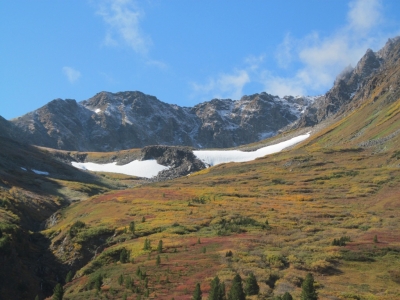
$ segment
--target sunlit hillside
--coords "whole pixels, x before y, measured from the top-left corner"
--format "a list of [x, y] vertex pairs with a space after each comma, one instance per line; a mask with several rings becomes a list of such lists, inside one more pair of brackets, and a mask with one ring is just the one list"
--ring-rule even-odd
[[400, 299], [400, 235], [398, 231], [400, 220], [398, 196], [400, 192], [398, 99], [388, 90], [378, 88], [356, 108], [341, 120], [316, 133], [293, 149], [245, 163], [228, 163], [209, 168], [184, 178], [96, 196], [62, 210], [62, 219], [43, 233], [52, 239], [51, 250], [64, 264], [69, 265], [74, 276], [71, 282], [66, 283], [64, 299], [137, 299], [141, 297], [153, 299], [190, 299], [198, 282], [205, 298], [209, 294], [211, 280], [217, 275], [229, 292], [234, 275], [239, 273], [244, 281], [253, 273], [260, 287], [259, 296], [248, 296], [248, 299], [271, 299], [288, 292], [297, 300], [300, 296], [302, 283], [307, 273], [312, 273], [320, 299]]

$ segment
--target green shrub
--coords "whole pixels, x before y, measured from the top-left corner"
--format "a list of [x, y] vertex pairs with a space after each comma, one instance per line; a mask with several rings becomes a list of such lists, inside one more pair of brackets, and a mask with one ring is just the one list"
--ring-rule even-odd
[[84, 222], [80, 221], [76, 221], [71, 227], [69, 230], [69, 233], [70, 237], [75, 237], [81, 229], [85, 228], [85, 226], [86, 226]]
[[344, 246], [347, 244], [345, 243], [350, 241], [350, 237], [348, 236], [342, 236], [341, 238], [337, 239], [335, 238], [332, 243], [333, 246]]
[[374, 258], [372, 258], [370, 254], [360, 252], [346, 251], [342, 251], [341, 254], [342, 259], [346, 261], [352, 261], [367, 262], [371, 262], [375, 261]]
[[76, 241], [79, 243], [87, 242], [89, 240], [104, 235], [111, 235], [114, 233], [114, 229], [109, 228], [104, 226], [99, 226], [95, 227], [89, 228], [86, 227], [78, 232], [76, 237], [77, 239]]

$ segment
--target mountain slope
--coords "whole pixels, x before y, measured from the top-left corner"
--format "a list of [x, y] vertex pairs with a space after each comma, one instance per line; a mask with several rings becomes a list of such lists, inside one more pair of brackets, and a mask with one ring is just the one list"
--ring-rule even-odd
[[84, 200], [93, 195], [106, 192], [117, 188], [115, 182], [76, 169], [52, 155], [51, 151], [18, 142], [6, 136], [12, 136], [15, 132], [7, 132], [9, 124], [0, 120], [0, 257], [1, 261], [0, 276], [0, 299], [31, 299], [38, 295], [42, 298], [51, 294], [57, 279], [64, 275], [65, 268], [49, 249], [49, 239], [39, 232], [46, 220], [50, 219], [52, 224], [62, 217], [55, 212], [74, 201]]
[[328, 118], [335, 116], [339, 117], [346, 112], [348, 103], [358, 102], [362, 98], [364, 99], [368, 97], [368, 89], [365, 87], [369, 79], [376, 74], [391, 67], [393, 63], [393, 57], [398, 57], [398, 51], [400, 43], [400, 36], [389, 40], [385, 46], [376, 53], [369, 49], [357, 64], [355, 68], [349, 66], [340, 74], [337, 77], [333, 87], [323, 96], [319, 97], [311, 106], [307, 108], [305, 112], [300, 118], [292, 127], [296, 128], [315, 125]]
[[[312, 273], [316, 281], [315, 286], [321, 299], [367, 299], [388, 300], [400, 298], [400, 205], [398, 198], [400, 191], [400, 53], [395, 46], [387, 55], [390, 62], [363, 81], [363, 87], [357, 91], [340, 119], [317, 132], [316, 127], [310, 138], [293, 149], [245, 163], [228, 163], [206, 169], [187, 177], [98, 196], [65, 209], [64, 219], [53, 227], [52, 249], [63, 262], [72, 266], [80, 250], [68, 251], [68, 245], [82, 244], [87, 232], [102, 228], [114, 233], [104, 244], [105, 249], [84, 266], [75, 268], [76, 274], [72, 282], [65, 284], [67, 299], [96, 299], [101, 295], [109, 299], [136, 298], [146, 296], [158, 299], [191, 299], [196, 283], [200, 283], [203, 296], [207, 297], [210, 291], [210, 282], [217, 274], [229, 292], [236, 272], [244, 279], [253, 273], [260, 287], [260, 298], [270, 299], [288, 292], [296, 299], [301, 296], [301, 284], [307, 273]], [[74, 236], [68, 235], [68, 230], [79, 221], [86, 225]], [[100, 287], [97, 291], [95, 281], [101, 277]], [[119, 283], [121, 277], [125, 283], [132, 279], [133, 285]], [[121, 253], [129, 253], [126, 261]], [[128, 230], [133, 222], [135, 230]], [[156, 246], [162, 240], [162, 249]]]
[[124, 149], [143, 147], [149, 145], [181, 145], [202, 148], [211, 148], [232, 147], [257, 141], [276, 134], [278, 130], [298, 119], [304, 109], [313, 102], [313, 98], [301, 97], [296, 98], [290, 97], [281, 98], [264, 93], [247, 96], [237, 101], [215, 99], [211, 101], [202, 103], [191, 108], [163, 103], [156, 98], [139, 92], [125, 92], [115, 93], [101, 92], [88, 100], [78, 103], [74, 100], [66, 100], [56, 99], [39, 109], [10, 121], [24, 133], [20, 136], [29, 143], [57, 149], [87, 151], [112, 151]]

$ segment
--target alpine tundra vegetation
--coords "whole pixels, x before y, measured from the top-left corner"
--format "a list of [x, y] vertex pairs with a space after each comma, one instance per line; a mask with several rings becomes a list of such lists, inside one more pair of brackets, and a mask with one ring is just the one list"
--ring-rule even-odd
[[356, 66], [345, 70], [327, 93], [318, 97], [279, 97], [263, 93], [246, 96], [237, 101], [214, 99], [191, 108], [168, 105], [142, 92], [100, 93], [85, 101], [55, 100], [35, 111], [10, 121], [0, 118], [0, 298], [5, 299], [181, 299], [304, 299], [367, 299], [392, 300], [400, 297], [400, 37], [389, 40], [381, 51], [368, 50]]

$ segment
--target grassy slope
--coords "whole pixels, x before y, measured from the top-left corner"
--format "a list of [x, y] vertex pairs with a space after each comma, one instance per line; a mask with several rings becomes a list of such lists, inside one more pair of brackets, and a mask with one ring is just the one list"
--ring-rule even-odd
[[[294, 149], [245, 163], [223, 164], [177, 180], [96, 196], [84, 202], [72, 205], [63, 212], [64, 219], [45, 233], [52, 236], [55, 254], [59, 241], [66, 241], [71, 248], [58, 256], [66, 262], [73, 261], [83, 244], [98, 234], [98, 228], [107, 229], [111, 232], [105, 241], [106, 249], [93, 260], [78, 270], [74, 280], [66, 285], [65, 299], [121, 299], [125, 293], [129, 299], [136, 299], [136, 293], [144, 295], [146, 282], [135, 275], [138, 266], [147, 273], [149, 297], [155, 299], [190, 299], [196, 283], [200, 282], [205, 297], [211, 280], [217, 273], [228, 288], [236, 271], [245, 278], [251, 270], [260, 284], [260, 292], [265, 299], [288, 291], [297, 299], [301, 293], [300, 284], [307, 272], [314, 272], [321, 299], [400, 299], [400, 218], [398, 196], [400, 192], [399, 146], [400, 142], [397, 132], [400, 124], [399, 102], [387, 103], [388, 94], [378, 88], [362, 106], [342, 120], [325, 129]], [[85, 222], [86, 227], [73, 238], [68, 235], [69, 227], [78, 220]], [[161, 238], [165, 247], [161, 257], [161, 265], [156, 267], [156, 246]], [[118, 283], [119, 275], [133, 276], [134, 289]], [[122, 264], [118, 260], [122, 247], [130, 251], [131, 262]], [[345, 236], [351, 239], [345, 246], [332, 246], [332, 240]], [[96, 292], [93, 281], [99, 274], [103, 276], [102, 291]], [[135, 235], [124, 231], [132, 220], [136, 223]], [[146, 238], [151, 239], [152, 251], [142, 249]], [[225, 257], [228, 250], [233, 252], [233, 257]]]
[[[42, 298], [51, 293], [55, 284], [57, 276], [64, 276], [63, 267], [60, 262], [49, 249], [50, 241], [39, 232], [40, 224], [48, 218], [61, 207], [74, 200], [84, 200], [96, 194], [116, 189], [117, 185], [111, 180], [80, 171], [53, 158], [48, 151], [35, 147], [22, 144], [8, 138], [0, 137], [0, 258], [1, 262], [0, 275], [0, 299], [33, 299], [38, 293]], [[35, 174], [32, 169], [50, 172], [49, 176]]]

